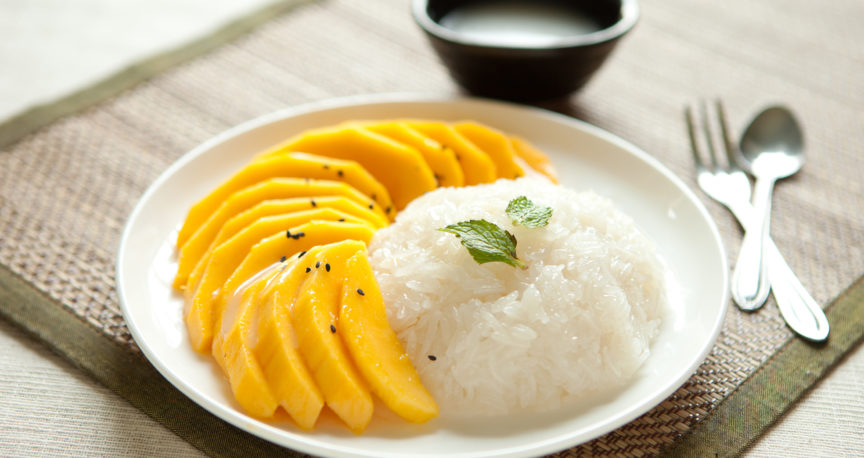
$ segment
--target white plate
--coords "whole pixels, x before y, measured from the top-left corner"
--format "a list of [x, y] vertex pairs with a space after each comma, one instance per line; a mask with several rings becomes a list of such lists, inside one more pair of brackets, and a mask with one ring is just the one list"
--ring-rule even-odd
[[[514, 456], [537, 455], [564, 449], [599, 436], [629, 422], [662, 401], [678, 388], [707, 356], [720, 329], [728, 301], [726, 259], [716, 226], [693, 193], [654, 158], [632, 145], [600, 129], [552, 112], [499, 102], [461, 99], [445, 100], [393, 95], [345, 99], [284, 110], [237, 126], [195, 148], [162, 174], [143, 196], [128, 221], [119, 248], [117, 275], [119, 298], [128, 327], [145, 355], [170, 382], [201, 406], [241, 429], [292, 449], [318, 455], [375, 456]], [[288, 421], [264, 422], [246, 416], [233, 400], [226, 381], [210, 358], [195, 353], [189, 346], [181, 315], [182, 299], [170, 287], [176, 264], [172, 243], [176, 229], [192, 204], [246, 163], [254, 154], [300, 131], [353, 119], [380, 119], [403, 117], [451, 120], [472, 119], [524, 137], [549, 154], [560, 175], [561, 183], [576, 189], [591, 189], [612, 199], [657, 244], [674, 277], [670, 291], [673, 304], [650, 356], [633, 381], [614, 395], [585, 402], [542, 415], [524, 415], [480, 421], [444, 415], [424, 425], [410, 425], [386, 415], [376, 417], [365, 434], [356, 437], [331, 417], [324, 417], [314, 432], [301, 432]]]

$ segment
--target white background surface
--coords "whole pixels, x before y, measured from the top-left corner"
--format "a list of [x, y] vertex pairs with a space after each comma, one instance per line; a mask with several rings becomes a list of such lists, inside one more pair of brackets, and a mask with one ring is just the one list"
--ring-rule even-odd
[[[263, 4], [264, 0], [231, 1], [227, 0], [75, 0], [0, 0], [0, 122], [28, 107], [51, 100], [96, 81], [140, 59], [206, 32], [229, 18]], [[196, 449], [20, 332], [0, 320], [0, 456], [190, 456], [200, 454]], [[752, 456], [864, 456], [864, 349], [859, 348], [747, 453]]]
[[0, 123], [31, 106], [52, 101], [76, 89], [89, 85], [157, 52], [175, 47], [205, 33], [239, 15], [273, 1], [269, 0], [74, 0], [0, 0], [0, 108]]

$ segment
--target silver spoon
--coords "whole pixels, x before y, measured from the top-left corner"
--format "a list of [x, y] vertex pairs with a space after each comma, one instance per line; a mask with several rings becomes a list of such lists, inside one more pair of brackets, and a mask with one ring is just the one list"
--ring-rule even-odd
[[756, 178], [754, 190], [755, 224], [746, 230], [732, 279], [732, 295], [736, 302], [745, 310], [755, 310], [762, 306], [766, 300], [770, 290], [767, 269], [766, 245], [770, 231], [770, 217], [773, 188], [776, 181], [789, 176], [800, 170], [804, 162], [802, 133], [799, 125], [790, 111], [783, 107], [776, 106], [768, 108], [758, 115], [746, 129], [740, 141], [741, 165]]

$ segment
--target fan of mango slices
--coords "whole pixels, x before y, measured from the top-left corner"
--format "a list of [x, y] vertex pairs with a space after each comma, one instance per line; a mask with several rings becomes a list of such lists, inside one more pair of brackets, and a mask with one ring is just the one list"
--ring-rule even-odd
[[397, 212], [419, 196], [438, 187], [467, 186], [539, 173], [556, 182], [555, 173], [546, 155], [522, 140], [475, 122], [450, 123], [422, 120], [399, 120], [374, 122], [353, 122], [304, 132], [259, 155], [191, 208], [177, 236], [178, 268], [173, 287], [185, 293], [185, 320], [194, 350], [212, 355], [227, 376], [235, 399], [249, 415], [270, 419], [281, 406], [302, 429], [312, 429], [325, 405], [355, 433], [363, 432], [373, 416], [373, 394], [394, 412], [409, 422], [422, 423], [438, 415], [437, 405], [425, 387], [388, 322], [382, 297], [367, 258], [366, 247], [375, 231], [390, 224]]

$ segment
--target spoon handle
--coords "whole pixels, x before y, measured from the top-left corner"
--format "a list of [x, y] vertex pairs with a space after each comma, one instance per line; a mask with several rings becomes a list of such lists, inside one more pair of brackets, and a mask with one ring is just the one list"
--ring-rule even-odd
[[790, 268], [774, 243], [769, 239], [767, 250], [768, 273], [773, 293], [780, 311], [788, 326], [799, 335], [813, 341], [824, 341], [829, 335], [829, 324], [823, 310], [810, 295]]
[[[813, 341], [822, 341], [828, 338], [829, 332], [829, 323], [821, 307], [806, 290], [788, 264], [773, 241], [769, 236], [766, 248], [767, 252], [767, 265], [770, 288], [775, 298], [778, 308], [787, 324], [792, 330], [801, 336]], [[747, 201], [728, 206], [745, 230], [752, 229], [756, 219], [756, 209]]]
[[766, 252], [766, 242], [770, 237], [770, 217], [772, 192], [775, 179], [761, 177], [756, 180], [754, 194], [755, 210], [751, 221], [752, 225], [745, 226], [745, 233], [737, 262], [733, 271], [731, 292], [734, 299], [741, 309], [749, 311], [755, 310], [761, 307], [767, 299], [770, 289], [770, 285], [767, 273]]

